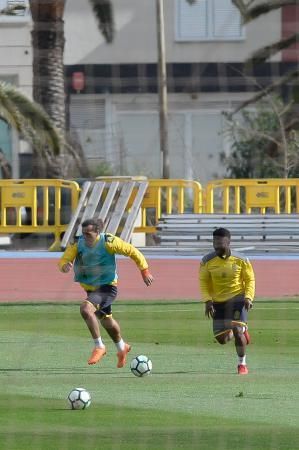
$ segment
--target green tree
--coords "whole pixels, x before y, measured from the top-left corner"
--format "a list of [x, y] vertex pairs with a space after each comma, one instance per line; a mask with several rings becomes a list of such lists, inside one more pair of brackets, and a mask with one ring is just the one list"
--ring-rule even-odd
[[292, 104], [285, 105], [279, 97], [267, 96], [267, 101], [260, 100], [255, 106], [255, 110], [244, 109], [237, 115], [225, 114], [227, 121], [227, 127], [226, 132], [232, 144], [231, 146], [232, 150], [229, 155], [222, 154], [221, 159], [227, 170], [228, 176], [234, 178], [286, 178], [299, 176], [299, 156], [298, 152], [299, 144], [299, 133], [293, 128], [287, 129], [285, 121], [288, 117], [288, 111], [292, 108]]
[[[297, 91], [299, 70], [297, 67], [289, 71], [277, 81], [273, 82], [265, 88], [255, 85], [260, 88], [257, 93], [237, 107], [230, 117], [235, 124], [237, 121], [232, 117], [251, 105], [255, 105], [259, 110], [264, 98], [265, 102], [269, 126], [261, 144], [258, 136], [254, 136], [251, 142], [253, 162], [248, 168], [248, 172], [261, 172], [261, 176], [298, 177], [298, 132], [299, 128], [298, 107], [294, 99], [274, 100], [284, 85], [293, 86], [293, 92]], [[298, 5], [298, 0], [273, 0], [269, 1], [253, 0], [231, 0], [236, 5], [242, 14], [244, 25], [272, 11], [288, 6], [294, 6]], [[298, 42], [299, 32], [295, 32], [288, 36], [261, 48], [254, 52], [245, 62], [245, 69], [267, 61], [276, 54]], [[233, 153], [238, 149], [242, 153], [243, 140], [240, 148], [240, 140], [236, 139]], [[257, 151], [261, 151], [262, 155], [255, 155], [260, 160], [261, 168], [256, 167], [257, 162], [253, 156]], [[271, 114], [276, 125], [271, 128]], [[247, 133], [253, 132], [254, 127], [249, 126]], [[260, 148], [253, 145], [257, 138]], [[243, 117], [249, 113], [243, 112]], [[241, 74], [246, 78], [246, 73]], [[238, 172], [236, 166], [234, 172]], [[260, 110], [256, 114], [259, 116]], [[250, 139], [245, 142], [250, 143]]]

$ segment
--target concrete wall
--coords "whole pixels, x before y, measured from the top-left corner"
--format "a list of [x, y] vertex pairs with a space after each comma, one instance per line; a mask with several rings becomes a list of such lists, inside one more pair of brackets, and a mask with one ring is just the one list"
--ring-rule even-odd
[[[155, 1], [146, 0], [113, 0], [115, 14], [116, 30], [115, 39], [112, 44], [106, 44], [98, 29], [89, 4], [86, 0], [72, 0], [66, 2], [65, 17], [65, 33], [66, 37], [65, 60], [65, 65], [83, 63], [90, 64], [148, 63], [157, 61]], [[246, 37], [244, 41], [232, 42], [176, 42], [175, 37], [175, 0], [165, 0], [165, 8], [166, 53], [168, 62], [222, 62], [227, 61], [242, 62], [253, 51], [262, 46], [279, 39], [281, 32], [281, 19], [279, 10], [263, 16], [246, 27]], [[32, 92], [32, 74], [31, 23], [29, 17], [21, 20], [0, 17], [0, 77], [7, 79], [14, 76], [17, 80], [17, 84], [29, 96]]]
[[[96, 23], [87, 0], [72, 0], [67, 2], [65, 14], [66, 45], [65, 60], [66, 64], [81, 64], [130, 63], [157, 62], [156, 20], [155, 1], [143, 0], [113, 0], [116, 26], [115, 41], [111, 44], [106, 44], [97, 28]], [[233, 42], [177, 42], [175, 34], [175, 10], [176, 0], [164, 0], [165, 20], [166, 53], [168, 62], [223, 62], [227, 61], [242, 62], [255, 50], [280, 38], [281, 32], [281, 14], [280, 9], [265, 15], [245, 27], [245, 40]], [[280, 60], [280, 54], [274, 58]]]
[[[19, 87], [25, 95], [26, 94], [30, 99], [32, 96], [32, 79], [33, 75], [32, 66], [31, 31], [31, 20], [29, 14], [22, 17], [16, 17], [16, 18], [0, 16], [0, 80], [12, 83]], [[12, 166], [12, 174], [14, 178], [19, 177], [19, 153], [28, 152], [28, 144], [19, 140], [15, 132], [12, 131], [9, 135], [1, 137], [7, 140], [6, 144], [3, 148], [7, 158], [10, 162]]]
[[4, 19], [3, 16], [0, 16], [0, 79], [3, 79], [7, 81], [13, 80], [28, 96], [32, 97], [32, 60], [31, 37], [31, 21], [30, 16], [28, 16], [22, 20], [18, 20], [18, 18], [8, 20], [8, 18]]
[[[84, 123], [84, 128], [76, 129], [87, 157], [93, 168], [97, 167], [103, 161], [107, 161], [117, 174], [124, 175], [143, 175], [153, 178], [161, 178], [162, 172], [159, 133], [158, 99], [156, 94], [126, 94], [95, 96], [99, 101], [104, 99], [106, 111], [106, 125]], [[200, 94], [196, 97], [186, 94], [172, 94], [168, 95], [169, 117], [169, 138], [170, 174], [172, 178], [197, 179], [203, 184], [212, 179], [224, 177], [225, 173], [224, 169], [220, 162], [220, 152], [229, 153], [230, 143], [223, 132], [225, 128], [225, 122], [222, 112], [232, 108], [251, 94], [225, 93]], [[84, 95], [76, 96], [77, 103], [81, 99], [85, 103]]]

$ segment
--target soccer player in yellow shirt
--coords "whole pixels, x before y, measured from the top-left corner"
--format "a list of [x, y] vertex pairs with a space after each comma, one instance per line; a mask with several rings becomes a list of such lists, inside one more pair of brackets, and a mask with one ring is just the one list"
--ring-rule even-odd
[[230, 231], [224, 228], [216, 228], [213, 233], [213, 243], [214, 251], [204, 256], [200, 264], [199, 277], [201, 297], [205, 304], [205, 315], [213, 319], [213, 328], [214, 336], [218, 343], [225, 344], [231, 340], [234, 339], [238, 360], [237, 372], [241, 375], [248, 375], [248, 368], [246, 362], [246, 346], [250, 341], [247, 324], [247, 313], [252, 307], [255, 291], [255, 278], [252, 266], [248, 259], [238, 253], [231, 251], [230, 246]]
[[94, 348], [87, 364], [97, 364], [106, 353], [106, 348], [101, 338], [99, 321], [117, 347], [117, 368], [123, 367], [126, 362], [127, 353], [131, 350], [131, 346], [122, 339], [119, 323], [112, 316], [112, 304], [117, 295], [117, 285], [116, 254], [127, 256], [132, 259], [140, 270], [144, 282], [147, 286], [151, 285], [153, 278], [148, 268], [148, 264], [142, 253], [132, 245], [113, 235], [102, 232], [103, 224], [101, 220], [89, 219], [82, 222], [82, 235], [75, 244], [69, 245], [66, 249], [59, 262], [59, 267], [62, 272], [67, 273], [73, 268], [75, 276], [74, 280], [80, 284], [87, 294], [80, 307], [80, 312], [89, 330], [94, 342]]

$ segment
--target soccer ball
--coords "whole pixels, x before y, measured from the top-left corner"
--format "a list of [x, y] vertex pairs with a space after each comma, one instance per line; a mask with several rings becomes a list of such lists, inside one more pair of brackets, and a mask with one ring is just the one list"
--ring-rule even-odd
[[146, 376], [150, 374], [152, 370], [152, 362], [147, 356], [143, 355], [140, 355], [133, 358], [130, 364], [130, 368], [132, 373], [136, 376], [138, 377], [142, 377]]
[[70, 393], [69, 392], [68, 399], [71, 409], [76, 410], [89, 408], [91, 402], [91, 398], [90, 394], [86, 389], [82, 388], [75, 388]]

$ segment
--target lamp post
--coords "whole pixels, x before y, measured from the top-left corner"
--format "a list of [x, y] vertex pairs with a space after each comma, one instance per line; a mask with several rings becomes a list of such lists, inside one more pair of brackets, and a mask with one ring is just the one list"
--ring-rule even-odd
[[167, 75], [166, 71], [165, 48], [164, 12], [163, 0], [156, 0], [157, 26], [158, 61], [158, 81], [159, 103], [159, 119], [160, 141], [160, 146], [162, 165], [162, 178], [169, 178], [170, 176], [169, 147], [168, 149], [168, 116], [167, 93]]

